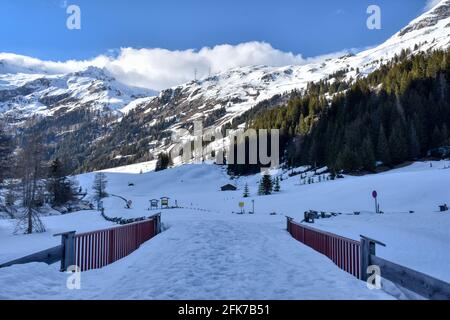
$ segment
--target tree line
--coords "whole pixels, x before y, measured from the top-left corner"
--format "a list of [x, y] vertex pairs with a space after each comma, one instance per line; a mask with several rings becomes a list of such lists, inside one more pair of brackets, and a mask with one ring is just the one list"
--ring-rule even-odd
[[[405, 50], [391, 62], [386, 64], [366, 77], [340, 86], [343, 91], [333, 87], [334, 94], [329, 99], [330, 87], [325, 81], [309, 86], [303, 94], [294, 96], [284, 106], [265, 110], [249, 120], [249, 127], [256, 129], [280, 129], [280, 152], [286, 164], [291, 167], [305, 165], [327, 166], [334, 172], [343, 171], [347, 172], [366, 171], [373, 172], [379, 164], [391, 167], [409, 160], [414, 160], [425, 157], [430, 149], [450, 144], [450, 100], [448, 96], [450, 79], [450, 50], [422, 53], [412, 56]], [[236, 172], [245, 174], [247, 170], [240, 168]], [[245, 166], [254, 171], [255, 166]]]
[[5, 208], [11, 208], [20, 207], [25, 210], [20, 214], [16, 232], [23, 232], [29, 234], [35, 232], [44, 232], [45, 228], [39, 217], [39, 211], [46, 203], [55, 208], [64, 205], [72, 201], [76, 200], [76, 196], [79, 192], [78, 186], [76, 180], [68, 176], [68, 171], [66, 166], [58, 157], [50, 161], [45, 161], [48, 151], [45, 146], [42, 136], [38, 135], [31, 136], [18, 148], [13, 137], [5, 130], [4, 126], [0, 126], [0, 187], [4, 187], [7, 191], [5, 198]]

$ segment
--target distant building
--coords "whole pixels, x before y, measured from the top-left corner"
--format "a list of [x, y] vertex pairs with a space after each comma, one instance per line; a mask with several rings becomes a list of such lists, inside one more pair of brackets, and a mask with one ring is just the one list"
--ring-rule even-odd
[[221, 187], [221, 191], [236, 191], [237, 189], [237, 187], [233, 185], [229, 184], [227, 184]]

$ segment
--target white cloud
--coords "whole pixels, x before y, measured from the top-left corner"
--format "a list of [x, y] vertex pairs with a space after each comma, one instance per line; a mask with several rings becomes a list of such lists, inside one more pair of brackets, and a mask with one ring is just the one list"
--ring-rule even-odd
[[431, 10], [433, 8], [441, 2], [441, 0], [427, 0], [424, 10], [427, 11]]
[[199, 50], [171, 51], [163, 49], [139, 49], [123, 48], [117, 58], [109, 61], [106, 68], [123, 81], [138, 86], [148, 86], [152, 88], [161, 89], [189, 81], [193, 79], [196, 69], [199, 77], [206, 76], [209, 72], [218, 73], [232, 68], [253, 65], [261, 65], [280, 66], [292, 64], [300, 64], [305, 61], [301, 56], [283, 52], [272, 48], [268, 43], [250, 42], [234, 46], [228, 45], [221, 45], [210, 48], [203, 48]]
[[146, 49], [122, 48], [115, 57], [101, 55], [91, 60], [79, 61], [72, 60], [63, 62], [45, 61], [28, 57], [5, 53], [0, 53], [0, 61], [6, 62], [2, 68], [0, 64], [0, 73], [32, 72], [53, 73], [66, 73], [83, 70], [89, 66], [94, 66], [106, 69], [120, 81], [128, 85], [151, 89], [160, 90], [187, 82], [193, 79], [196, 69], [199, 77], [207, 76], [209, 72], [218, 73], [233, 68], [252, 65], [262, 65], [275, 66], [298, 65], [322, 60], [344, 54], [343, 52], [314, 58], [305, 59], [299, 54], [294, 54], [290, 52], [284, 52], [274, 48], [270, 44], [262, 42], [249, 42], [236, 45], [218, 45], [212, 48], [207, 47], [197, 50], [172, 51], [158, 48]]

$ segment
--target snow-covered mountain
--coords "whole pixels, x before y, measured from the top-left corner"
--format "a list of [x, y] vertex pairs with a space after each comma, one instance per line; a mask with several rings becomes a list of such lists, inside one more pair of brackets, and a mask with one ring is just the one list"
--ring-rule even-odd
[[[14, 121], [20, 121], [35, 115], [46, 116], [52, 116], [84, 107], [88, 107], [94, 110], [118, 112], [130, 110], [128, 105], [136, 100], [152, 95], [151, 91], [128, 87], [116, 81], [113, 77], [109, 76], [105, 70], [94, 67], [90, 67], [83, 71], [60, 75], [54, 75], [30, 73], [31, 69], [26, 73], [0, 73], [0, 116], [8, 117]], [[7, 66], [0, 63], [0, 67], [6, 70]]]
[[[161, 91], [156, 97], [150, 92], [127, 87], [108, 75], [107, 71], [93, 67], [83, 71], [61, 75], [36, 74], [33, 70], [24, 70], [0, 60], [0, 117], [6, 117], [10, 123], [20, 123], [33, 115], [52, 116], [52, 130], [64, 138], [63, 132], [69, 130], [72, 135], [74, 128], [80, 128], [76, 119], [71, 123], [67, 124], [67, 116], [64, 126], [58, 126], [58, 118], [81, 108], [109, 111], [116, 116], [109, 123], [109, 129], [89, 136], [106, 145], [111, 159], [103, 159], [111, 162], [111, 166], [144, 160], [141, 149], [145, 148], [156, 151], [167, 149], [171, 145], [167, 138], [172, 130], [180, 127], [189, 128], [193, 120], [204, 119], [206, 125], [219, 128], [252, 108], [258, 104], [277, 95], [282, 95], [293, 90], [304, 90], [309, 83], [322, 80], [335, 81], [337, 77], [348, 80], [363, 77], [391, 60], [405, 50], [415, 53], [439, 49], [447, 49], [450, 44], [450, 0], [443, 0], [435, 7], [413, 21], [381, 45], [361, 52], [310, 64], [280, 67], [252, 66], [237, 68]], [[127, 159], [126, 163], [116, 163], [112, 159]], [[90, 154], [95, 160], [99, 156]], [[81, 138], [76, 139], [78, 144]]]
[[[348, 54], [342, 57], [329, 59], [325, 61], [298, 66], [273, 67], [265, 66], [250, 66], [232, 69], [209, 77], [164, 90], [147, 104], [143, 104], [135, 109], [136, 113], [140, 115], [135, 123], [141, 123], [155, 125], [160, 121], [165, 122], [170, 118], [171, 124], [164, 127], [167, 132], [181, 127], [186, 128], [194, 120], [204, 119], [204, 126], [213, 126], [219, 128], [257, 105], [277, 95], [282, 95], [293, 90], [304, 90], [310, 82], [316, 82], [324, 79], [331, 82], [339, 78], [347, 81], [368, 75], [382, 65], [389, 62], [396, 56], [407, 50], [413, 54], [430, 50], [447, 49], [450, 44], [450, 0], [444, 0], [434, 8], [417, 18], [381, 45], [375, 47], [356, 54]], [[159, 141], [160, 146], [164, 149], [170, 148], [167, 142]], [[276, 103], [283, 103], [284, 99], [278, 99]]]
[[347, 80], [351, 78], [355, 79], [368, 74], [376, 69], [382, 64], [389, 61], [404, 50], [408, 49], [414, 52], [449, 48], [450, 42], [450, 0], [445, 0], [428, 12], [414, 20], [410, 24], [379, 46], [366, 50], [355, 55], [351, 54], [317, 63], [313, 63], [300, 66], [273, 67], [263, 66], [252, 66], [233, 69], [202, 80], [192, 82], [162, 91], [158, 99], [148, 106], [152, 108], [156, 102], [163, 105], [177, 104], [184, 113], [184, 106], [189, 106], [190, 116], [185, 120], [192, 120], [209, 113], [219, 106], [226, 107], [227, 115], [223, 117], [226, 121], [248, 110], [259, 102], [295, 89], [305, 89], [308, 83], [318, 81], [345, 70], [345, 76]]

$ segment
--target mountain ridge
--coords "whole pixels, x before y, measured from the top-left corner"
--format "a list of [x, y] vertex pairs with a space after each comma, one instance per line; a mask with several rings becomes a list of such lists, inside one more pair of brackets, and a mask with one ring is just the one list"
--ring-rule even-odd
[[[379, 46], [360, 52], [309, 64], [280, 67], [252, 66], [236, 68], [208, 77], [163, 90], [156, 96], [146, 95], [120, 84], [103, 70], [91, 66], [85, 70], [65, 75], [48, 75], [0, 74], [0, 118], [12, 115], [8, 120], [10, 124], [24, 126], [25, 120], [36, 115], [44, 118], [52, 117], [51, 131], [64, 131], [55, 118], [75, 111], [87, 108], [101, 114], [106, 111], [109, 119], [105, 130], [94, 139], [108, 146], [109, 154], [98, 161], [95, 146], [86, 150], [86, 160], [104, 164], [99, 166], [95, 165], [88, 169], [99, 169], [106, 165], [114, 166], [153, 159], [147, 152], [156, 153], [169, 150], [174, 145], [169, 140], [172, 131], [181, 128], [191, 128], [193, 120], [203, 120], [210, 127], [220, 128], [229, 127], [233, 120], [241, 116], [259, 104], [276, 96], [282, 96], [295, 90], [303, 92], [310, 83], [324, 80], [330, 83], [337, 81], [351, 81], [367, 75], [406, 50], [415, 53], [448, 48], [450, 43], [450, 0], [444, 0], [435, 7], [414, 20]], [[66, 139], [64, 133], [56, 143], [60, 143]], [[81, 133], [70, 132], [70, 138]], [[71, 125], [78, 125], [76, 117]], [[97, 117], [89, 117], [89, 121], [94, 121]]]

